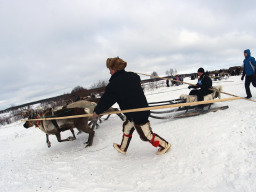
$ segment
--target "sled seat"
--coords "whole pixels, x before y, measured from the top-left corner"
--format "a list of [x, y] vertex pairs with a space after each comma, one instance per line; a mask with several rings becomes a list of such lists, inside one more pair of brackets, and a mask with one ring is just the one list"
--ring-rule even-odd
[[[187, 104], [188, 103], [193, 102], [197, 102], [198, 100], [197, 101], [197, 97], [196, 95], [192, 95], [182, 94], [181, 96], [180, 94], [180, 99], [185, 100]], [[204, 97], [204, 101], [207, 101], [212, 100], [216, 98], [219, 98], [220, 100], [221, 96], [220, 92], [214, 91], [212, 93], [205, 96]], [[216, 86], [214, 86], [213, 89], [215, 90], [222, 91], [222, 86], [220, 85]]]

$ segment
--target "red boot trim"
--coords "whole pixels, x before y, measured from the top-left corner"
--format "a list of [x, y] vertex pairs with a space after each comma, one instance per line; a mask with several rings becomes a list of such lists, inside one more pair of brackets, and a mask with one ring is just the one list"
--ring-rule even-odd
[[132, 134], [128, 135], [127, 135], [124, 133], [123, 135], [126, 137], [132, 137]]
[[160, 143], [159, 141], [155, 141], [154, 138], [155, 140], [155, 134], [153, 132], [153, 137], [151, 141], [150, 142], [154, 147], [158, 147]]

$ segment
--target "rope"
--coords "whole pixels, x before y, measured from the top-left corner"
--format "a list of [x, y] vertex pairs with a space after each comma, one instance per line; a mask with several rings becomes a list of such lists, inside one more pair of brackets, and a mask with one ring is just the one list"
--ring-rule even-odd
[[[172, 108], [186, 106], [190, 106], [204, 104], [220, 102], [235, 100], [241, 99], [241, 97], [234, 97], [235, 98], [216, 99], [218, 100], [203, 101], [187, 103], [174, 104], [159, 106], [148, 107], [142, 108], [131, 109], [116, 111], [108, 112], [100, 114], [100, 115], [104, 116], [103, 115], [113, 114], [126, 113], [135, 112], [152, 110], [170, 108]], [[61, 117], [45, 118], [36, 119], [22, 120], [20, 121], [36, 121], [40, 120], [40, 121], [44, 120], [48, 120], [67, 119], [77, 118], [86, 117], [90, 117], [94, 114], [81, 114], [83, 115], [78, 115]]]
[[[141, 73], [133, 72], [134, 73], [141, 75], [149, 76], [151, 77], [163, 79], [168, 80], [179, 82], [190, 85], [195, 86], [197, 85], [193, 84], [177, 80], [175, 80], [167, 78], [156, 76], [145, 74]], [[231, 96], [236, 97], [240, 97], [240, 99], [248, 100], [249, 101], [256, 102], [255, 100], [250, 99], [242, 97], [236, 95], [221, 91], [214, 89], [208, 89], [210, 90], [225, 94]], [[133, 71], [129, 71], [131, 72]]]

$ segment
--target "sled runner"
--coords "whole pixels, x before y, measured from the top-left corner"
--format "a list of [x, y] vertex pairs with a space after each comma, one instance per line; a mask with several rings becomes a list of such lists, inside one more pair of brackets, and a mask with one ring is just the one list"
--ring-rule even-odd
[[[181, 107], [177, 109], [174, 109], [166, 111], [151, 111], [150, 117], [152, 118], [159, 119], [166, 119], [179, 118], [183, 118], [188, 117], [195, 116], [208, 113], [209, 112], [215, 112], [219, 110], [224, 110], [229, 108], [228, 106], [224, 106], [211, 108], [210, 107], [211, 104], [203, 106], [197, 106]], [[153, 115], [155, 114], [170, 114], [165, 116]]]

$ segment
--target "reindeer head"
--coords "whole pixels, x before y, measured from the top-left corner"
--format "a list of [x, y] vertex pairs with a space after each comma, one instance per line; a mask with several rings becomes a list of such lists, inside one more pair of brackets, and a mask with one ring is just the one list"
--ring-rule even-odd
[[26, 121], [23, 126], [25, 128], [29, 128], [34, 126], [34, 123], [31, 121]]
[[[29, 119], [35, 119], [37, 117], [37, 113], [35, 111], [31, 110], [30, 110], [26, 112], [25, 113], [24, 117], [27, 117]], [[36, 121], [26, 121], [23, 126], [25, 128], [29, 128], [34, 126], [35, 124], [36, 126]]]

